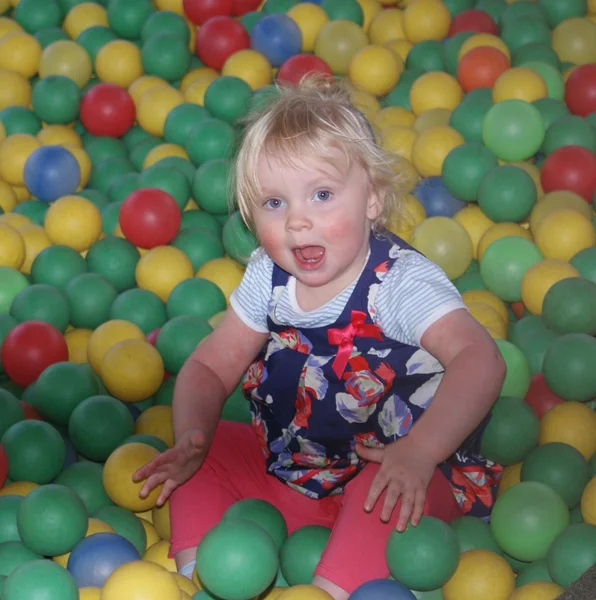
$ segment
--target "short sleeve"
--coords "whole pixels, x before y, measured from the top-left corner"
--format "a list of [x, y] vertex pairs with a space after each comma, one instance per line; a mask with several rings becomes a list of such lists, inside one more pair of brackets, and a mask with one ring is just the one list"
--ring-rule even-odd
[[266, 252], [261, 249], [257, 249], [252, 253], [241, 282], [231, 295], [229, 301], [230, 305], [242, 321], [250, 328], [261, 333], [269, 333], [267, 322], [268, 309], [272, 288], [273, 262]]
[[375, 298], [375, 305], [378, 323], [387, 337], [411, 345], [420, 346], [420, 341], [427, 328], [449, 312], [466, 307], [458, 291], [440, 267], [420, 254], [412, 251], [406, 251], [398, 258], [381, 283]]

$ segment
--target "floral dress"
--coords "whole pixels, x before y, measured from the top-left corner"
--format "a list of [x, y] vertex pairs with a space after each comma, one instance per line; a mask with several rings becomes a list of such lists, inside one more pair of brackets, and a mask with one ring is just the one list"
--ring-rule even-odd
[[[288, 282], [289, 274], [274, 265], [272, 280], [272, 292], [268, 311], [269, 341], [249, 368], [243, 381], [243, 390], [251, 405], [252, 422], [266, 458], [268, 472], [298, 491], [312, 498], [342, 493], [344, 487], [366, 464], [355, 452], [356, 442], [371, 447], [382, 447], [404, 436], [429, 405], [441, 381], [444, 371], [440, 363], [424, 349], [387, 338], [374, 320], [374, 298], [379, 285], [401, 253], [415, 251], [393, 234], [379, 239], [371, 234], [369, 258], [348, 302], [336, 322], [330, 326], [300, 329], [281, 324], [275, 320], [275, 306]], [[487, 516], [493, 503], [501, 467], [481, 457], [479, 451], [481, 436], [488, 421], [488, 417], [449, 460], [439, 466], [450, 482], [455, 496], [464, 513], [482, 517]]]

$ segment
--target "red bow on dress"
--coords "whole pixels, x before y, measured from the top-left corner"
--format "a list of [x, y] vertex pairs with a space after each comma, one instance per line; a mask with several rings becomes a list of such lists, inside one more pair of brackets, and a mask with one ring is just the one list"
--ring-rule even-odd
[[379, 340], [383, 339], [377, 326], [373, 324], [365, 324], [366, 316], [365, 312], [354, 310], [351, 313], [351, 321], [347, 326], [342, 329], [330, 329], [328, 332], [328, 340], [331, 345], [338, 345], [339, 349], [332, 365], [332, 368], [338, 378], [341, 378], [346, 367], [354, 346], [353, 341], [356, 336], [363, 337], [373, 337]]

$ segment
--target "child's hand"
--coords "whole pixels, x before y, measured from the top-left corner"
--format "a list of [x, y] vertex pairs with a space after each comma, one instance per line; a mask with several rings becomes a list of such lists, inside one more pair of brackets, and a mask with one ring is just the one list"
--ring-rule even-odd
[[409, 518], [415, 527], [419, 522], [423, 514], [425, 503], [426, 491], [433, 476], [436, 465], [434, 460], [428, 456], [418, 447], [414, 447], [408, 438], [403, 438], [387, 446], [383, 449], [368, 448], [358, 444], [356, 450], [360, 457], [368, 461], [380, 463], [381, 466], [371, 485], [369, 493], [363, 508], [368, 512], [372, 511], [383, 491], [387, 489], [386, 495], [381, 515], [381, 521], [388, 522], [400, 496], [401, 506], [396, 528], [400, 533], [406, 529]]
[[197, 429], [193, 429], [185, 432], [177, 442], [174, 447], [160, 454], [133, 474], [133, 481], [137, 482], [147, 479], [139, 494], [141, 498], [145, 498], [158, 485], [164, 483], [162, 491], [157, 501], [157, 506], [162, 506], [177, 487], [184, 483], [194, 475], [202, 465], [206, 456], [208, 449], [207, 437], [204, 431]]

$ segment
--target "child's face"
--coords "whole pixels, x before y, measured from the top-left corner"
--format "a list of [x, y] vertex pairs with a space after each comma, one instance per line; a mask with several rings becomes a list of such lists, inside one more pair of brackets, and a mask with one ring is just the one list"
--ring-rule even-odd
[[290, 161], [280, 161], [270, 153], [262, 152], [258, 162], [258, 179], [262, 193], [253, 210], [253, 217], [257, 233], [262, 245], [274, 262], [291, 274], [304, 286], [318, 289], [323, 295], [331, 297], [345, 288], [359, 273], [367, 256], [371, 223], [378, 216], [382, 204], [372, 191], [367, 173], [358, 164], [348, 165], [341, 150], [333, 150], [333, 164], [317, 158], [306, 159], [295, 157]]

